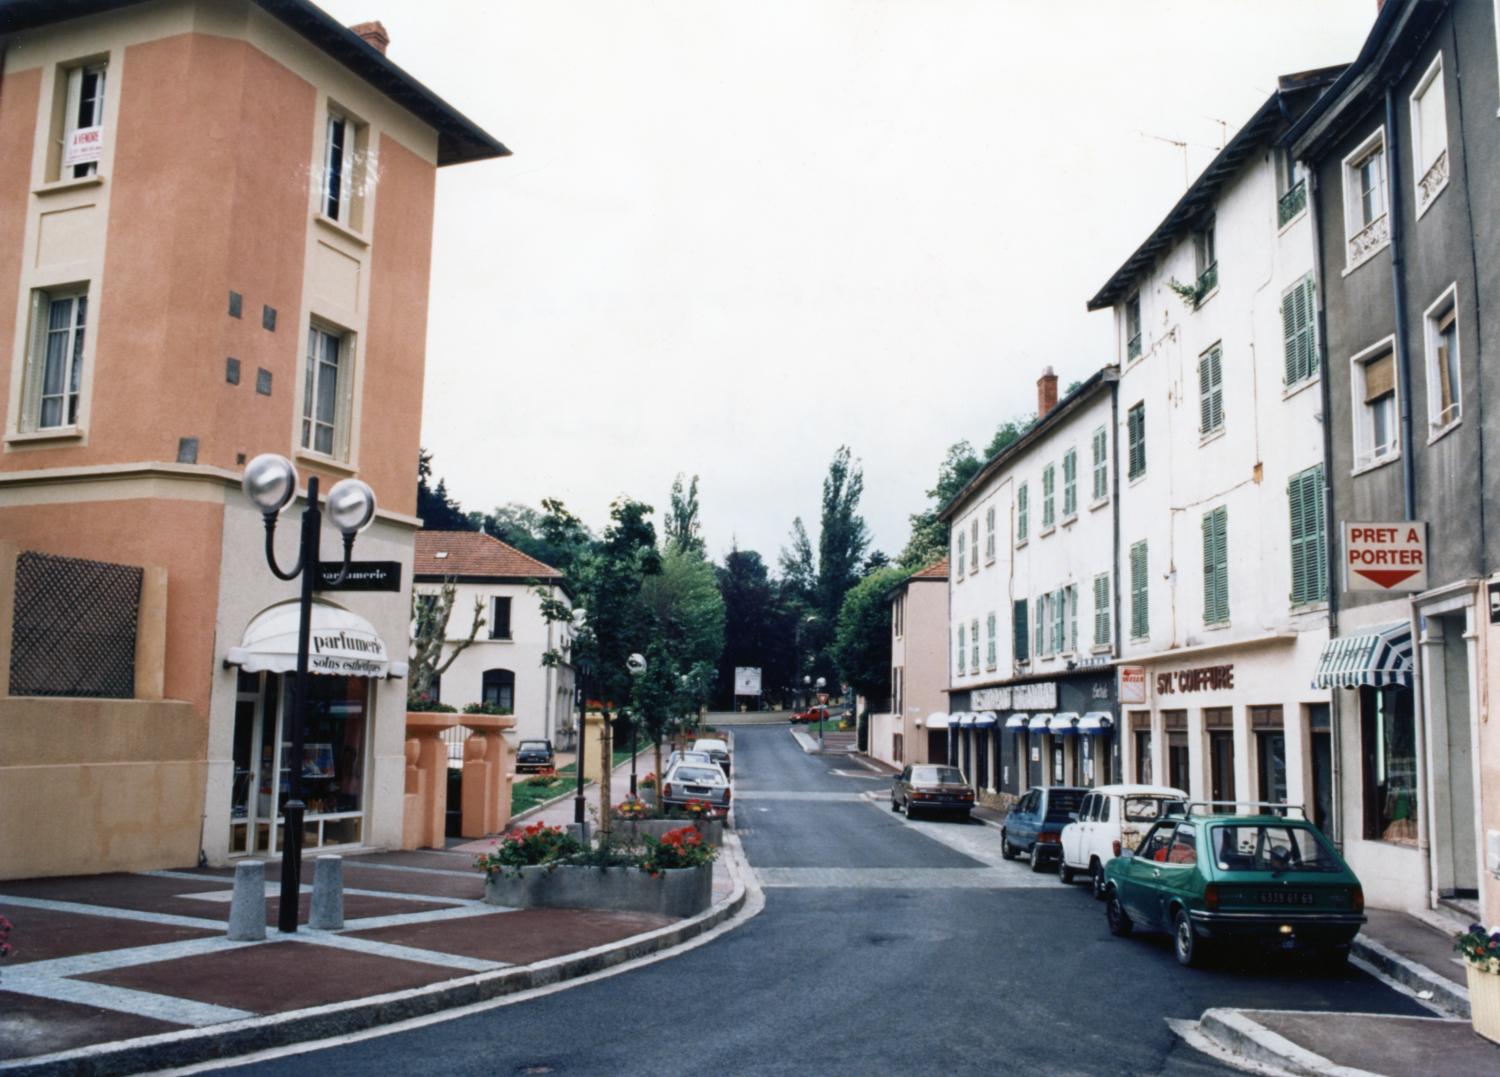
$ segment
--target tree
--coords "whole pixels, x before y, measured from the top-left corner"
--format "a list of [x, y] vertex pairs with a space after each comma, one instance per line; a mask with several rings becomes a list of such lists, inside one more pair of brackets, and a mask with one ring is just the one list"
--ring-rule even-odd
[[642, 579], [641, 595], [645, 608], [651, 615], [656, 637], [676, 665], [686, 670], [700, 663], [716, 664], [723, 651], [725, 639], [725, 601], [720, 592], [714, 569], [693, 548], [669, 544], [660, 561], [660, 572]]
[[771, 579], [766, 564], [758, 552], [739, 549], [735, 546], [717, 571], [718, 586], [725, 604], [725, 642], [719, 666], [717, 699], [726, 707], [733, 707], [733, 676], [735, 667], [752, 667], [761, 669], [763, 691], [769, 695], [777, 695], [800, 675], [795, 667], [794, 641], [786, 627], [786, 601], [781, 590]]
[[948, 524], [938, 518], [938, 511], [969, 482], [982, 466], [970, 442], [962, 439], [949, 447], [940, 466], [936, 484], [926, 492], [930, 504], [923, 511], [910, 515], [912, 533], [899, 559], [901, 565], [913, 571], [946, 556], [949, 539]]
[[869, 531], [865, 520], [857, 511], [863, 488], [862, 469], [853, 461], [848, 446], [839, 446], [824, 478], [819, 542], [817, 607], [830, 627], [835, 623], [845, 594], [859, 578], [859, 567], [869, 547]]
[[419, 463], [417, 501], [417, 514], [423, 521], [423, 528], [429, 530], [473, 530], [477, 529], [463, 512], [459, 503], [448, 495], [444, 480], [440, 478], [435, 488], [430, 486], [432, 471], [431, 453], [419, 448]]
[[892, 567], [881, 569], [865, 577], [848, 592], [840, 611], [833, 647], [833, 656], [842, 679], [860, 694], [873, 699], [884, 699], [888, 691], [891, 661], [891, 631], [889, 591], [908, 575], [904, 570]]
[[432, 684], [474, 640], [485, 623], [485, 600], [481, 597], [476, 598], [471, 628], [466, 639], [451, 642], [451, 650], [446, 659], [442, 658], [448, 623], [456, 598], [456, 583], [450, 578], [445, 578], [437, 595], [413, 591], [411, 614], [413, 627], [407, 681], [409, 706], [431, 703]]
[[986, 449], [985, 461], [993, 458], [1024, 435], [1036, 421], [1036, 415], [1023, 415], [1001, 422]]
[[808, 603], [812, 603], [817, 584], [817, 567], [814, 551], [802, 520], [800, 516], [793, 519], [790, 547], [783, 547], [779, 555], [778, 562], [782, 581], [791, 592]]
[[516, 503], [499, 506], [489, 514], [469, 513], [469, 520], [480, 530], [559, 570], [568, 577], [570, 566], [594, 546], [597, 541], [582, 522], [555, 499], [543, 499], [542, 510]]
[[703, 555], [706, 547], [700, 533], [698, 487], [699, 477], [694, 474], [689, 485], [684, 489], [683, 474], [679, 473], [674, 480], [670, 492], [670, 507], [663, 524], [667, 548], [678, 547]]

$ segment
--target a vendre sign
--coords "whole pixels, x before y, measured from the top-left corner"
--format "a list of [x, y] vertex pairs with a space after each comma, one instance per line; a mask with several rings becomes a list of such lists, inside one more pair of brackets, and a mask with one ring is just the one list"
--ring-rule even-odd
[[1423, 592], [1428, 586], [1425, 522], [1407, 521], [1394, 523], [1344, 523], [1344, 575], [1346, 592]]

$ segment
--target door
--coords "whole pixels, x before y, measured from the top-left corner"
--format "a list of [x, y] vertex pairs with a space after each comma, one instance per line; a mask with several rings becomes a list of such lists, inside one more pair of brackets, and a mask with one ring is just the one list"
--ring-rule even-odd
[[1236, 796], [1234, 766], [1234, 739], [1232, 730], [1213, 730], [1208, 733], [1211, 777], [1211, 799], [1216, 802], [1225, 803], [1233, 802]]
[[1069, 865], [1078, 866], [1081, 862], [1081, 850], [1087, 847], [1087, 835], [1096, 801], [1095, 794], [1088, 794], [1084, 799], [1079, 808], [1077, 820], [1063, 828], [1061, 840], [1062, 849], [1061, 854], [1063, 861]]
[[1176, 826], [1172, 823], [1158, 823], [1147, 835], [1122, 874], [1122, 889], [1121, 900], [1128, 914], [1142, 926], [1154, 925], [1158, 906], [1157, 887]]
[[1312, 811], [1314, 824], [1327, 835], [1330, 831], [1333, 813], [1332, 774], [1332, 754], [1330, 728], [1330, 710], [1328, 704], [1314, 704], [1309, 707], [1310, 747], [1311, 751]]
[[1187, 732], [1168, 732], [1168, 770], [1169, 784], [1175, 788], [1190, 791], [1190, 770]]
[[1281, 730], [1269, 730], [1256, 733], [1258, 778], [1259, 785], [1258, 796], [1262, 802], [1285, 803], [1287, 794], [1285, 735]]

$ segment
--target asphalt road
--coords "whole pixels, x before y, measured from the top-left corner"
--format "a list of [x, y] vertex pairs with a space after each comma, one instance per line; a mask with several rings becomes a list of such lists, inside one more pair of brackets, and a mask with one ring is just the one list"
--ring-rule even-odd
[[979, 823], [909, 822], [857, 794], [887, 788], [850, 760], [804, 755], [782, 725], [736, 729], [736, 820], [748, 858], [766, 884], [766, 909], [736, 930], [681, 956], [556, 994], [413, 1030], [239, 1068], [239, 1072], [319, 1075], [421, 1072], [449, 1074], [892, 1074], [1032, 1072], [1055, 1074], [1229, 1074], [1234, 1072], [1180, 1044], [1164, 1019], [1197, 1017], [1211, 1005], [1424, 1014], [1415, 1004], [1354, 969], [1331, 976], [1287, 960], [1186, 970], [1178, 966], [1165, 939], [1114, 939], [1108, 934], [1102, 907], [1083, 890], [998, 859], [998, 832]]

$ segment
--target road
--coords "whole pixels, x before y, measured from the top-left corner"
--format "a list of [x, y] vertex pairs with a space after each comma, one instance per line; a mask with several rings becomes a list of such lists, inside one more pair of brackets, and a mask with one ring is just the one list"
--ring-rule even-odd
[[998, 832], [980, 823], [909, 822], [859, 794], [886, 787], [848, 759], [804, 755], [781, 725], [736, 729], [736, 820], [747, 856], [765, 885], [766, 908], [740, 928], [679, 956], [565, 991], [425, 1027], [236, 1068], [243, 1073], [328, 1075], [414, 1072], [453, 1074], [890, 1074], [1032, 1072], [1055, 1074], [1226, 1074], [1234, 1072], [1180, 1044], [1164, 1019], [1195, 1018], [1212, 1005], [1423, 1014], [1413, 1003], [1354, 969], [1330, 976], [1281, 959], [1265, 968], [1234, 964], [1190, 971], [1177, 966], [1166, 940], [1111, 938], [1101, 908], [1085, 891], [998, 858]]

